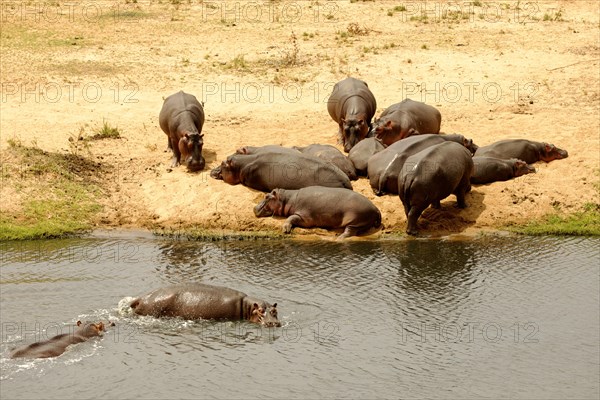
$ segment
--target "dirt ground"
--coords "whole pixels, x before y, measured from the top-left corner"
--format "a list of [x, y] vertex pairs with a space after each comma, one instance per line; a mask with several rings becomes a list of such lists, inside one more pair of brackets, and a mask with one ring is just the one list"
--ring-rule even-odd
[[[219, 230], [254, 231], [279, 230], [282, 220], [255, 218], [251, 208], [265, 196], [261, 192], [211, 179], [208, 172], [242, 145], [280, 144], [286, 146], [319, 143], [337, 145], [337, 126], [327, 114], [326, 102], [334, 83], [350, 75], [367, 81], [378, 102], [377, 116], [388, 106], [407, 97], [436, 106], [442, 114], [442, 132], [463, 134], [482, 146], [508, 137], [550, 142], [569, 151], [569, 159], [537, 164], [538, 173], [510, 181], [472, 187], [466, 210], [454, 209], [454, 195], [442, 202], [442, 210], [427, 209], [419, 223], [424, 234], [470, 233], [491, 230], [510, 223], [522, 223], [553, 212], [579, 212], [586, 203], [599, 203], [600, 139], [600, 4], [596, 1], [467, 2], [397, 1], [129, 1], [2, 2], [0, 148], [6, 150], [10, 138], [54, 152], [78, 152], [102, 164], [103, 211], [97, 223], [102, 228], [184, 229], [194, 227]], [[206, 120], [203, 131], [206, 170], [188, 174], [183, 166], [170, 170], [170, 154], [165, 152], [167, 141], [157, 122], [163, 98], [181, 89], [204, 101]], [[381, 210], [386, 232], [403, 232], [407, 223], [398, 196], [375, 197], [365, 178], [353, 183], [355, 190], [370, 198]], [[90, 142], [89, 149], [75, 149], [69, 140], [82, 132], [89, 135], [105, 121], [120, 130], [121, 138]], [[2, 208], [24, 201], [22, 193], [10, 185], [2, 185]]]

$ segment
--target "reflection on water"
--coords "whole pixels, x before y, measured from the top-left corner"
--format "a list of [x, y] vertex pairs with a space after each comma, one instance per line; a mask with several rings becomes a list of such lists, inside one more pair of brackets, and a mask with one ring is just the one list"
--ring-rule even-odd
[[[347, 397], [353, 398], [404, 397], [464, 398], [499, 397], [524, 398], [598, 398], [599, 361], [599, 239], [590, 238], [538, 238], [516, 237], [463, 241], [417, 240], [343, 243], [277, 241], [204, 243], [136, 238], [74, 239], [0, 244], [0, 318], [2, 322], [0, 397], [55, 398], [85, 397], [143, 398], [266, 398]], [[186, 281], [197, 281], [228, 286], [277, 304], [283, 327], [267, 329], [245, 322], [189, 321], [133, 316], [125, 306], [132, 298], [160, 286]], [[58, 359], [31, 361], [6, 359], [11, 347], [44, 339], [79, 320], [113, 320], [117, 325], [101, 339], [74, 346]]]

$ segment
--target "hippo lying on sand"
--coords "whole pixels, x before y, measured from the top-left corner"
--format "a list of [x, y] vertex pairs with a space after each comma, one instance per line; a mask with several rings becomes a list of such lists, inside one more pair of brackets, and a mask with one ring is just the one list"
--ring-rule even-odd
[[293, 148], [286, 147], [278, 145], [266, 145], [264, 146], [245, 146], [241, 147], [236, 150], [236, 154], [248, 154], [246, 155], [271, 152], [274, 153], [288, 153], [297, 154], [301, 152]]
[[229, 184], [234, 185], [241, 183], [245, 186], [258, 190], [268, 192], [276, 188], [295, 189], [316, 185], [352, 189], [351, 183], [347, 175], [334, 165], [314, 157], [305, 155], [300, 153], [294, 154], [268, 152], [249, 155], [237, 154], [230, 156], [217, 167], [211, 171], [211, 177], [222, 180]]
[[[59, 356], [64, 353], [69, 345], [84, 342], [91, 338], [101, 336], [105, 329], [103, 322], [95, 323], [83, 323], [77, 320], [77, 329], [72, 333], [66, 333], [55, 336], [48, 340], [42, 342], [38, 342], [20, 347], [13, 350], [10, 355], [11, 358], [46, 358]], [[109, 325], [114, 327], [114, 322]]]
[[312, 144], [304, 147], [300, 147], [294, 146], [293, 148], [304, 154], [319, 158], [336, 166], [348, 176], [350, 180], [357, 180], [358, 178], [353, 164], [347, 156], [346, 156], [335, 147], [331, 145], [316, 144]]
[[540, 161], [549, 162], [558, 159], [563, 159], [568, 157], [568, 152], [557, 147], [552, 144], [541, 142], [537, 142], [524, 139], [509, 139], [499, 141], [489, 145], [478, 148], [474, 156], [481, 157], [483, 156], [504, 159], [511, 159], [516, 158], [530, 164]]
[[314, 186], [296, 190], [290, 190], [276, 189], [266, 195], [264, 200], [254, 208], [254, 212], [257, 217], [279, 216], [288, 217], [283, 226], [284, 233], [290, 233], [293, 227], [314, 228], [314, 227], [334, 229], [344, 228], [345, 230], [337, 239], [343, 239], [350, 236], [366, 233], [372, 229], [381, 227], [381, 213], [373, 203], [361, 194], [345, 189]]
[[382, 144], [380, 140], [376, 138], [370, 137], [361, 141], [349, 151], [348, 157], [353, 164], [358, 176], [367, 176], [367, 171], [368, 161], [370, 157], [386, 148], [386, 146]]
[[371, 135], [376, 137], [382, 141], [382, 143], [388, 146], [395, 142], [410, 136], [422, 134], [436, 134], [440, 132], [441, 118], [441, 113], [435, 108], [427, 104], [409, 99], [406, 99], [401, 102], [392, 105], [382, 112], [379, 118], [376, 119], [371, 130]]
[[403, 204], [407, 218], [407, 234], [417, 235], [417, 220], [425, 209], [430, 205], [436, 208], [440, 208], [440, 201], [451, 194], [456, 194], [458, 207], [463, 208], [467, 207], [465, 200], [465, 194], [471, 190], [470, 180], [473, 170], [473, 163], [471, 154], [465, 147], [455, 142], [448, 141], [425, 149], [407, 158], [398, 181], [399, 196]]
[[505, 181], [527, 174], [536, 172], [535, 168], [521, 160], [515, 159], [506, 160], [489, 157], [477, 157], [473, 157], [474, 169], [473, 175], [471, 177], [471, 184], [486, 184], [499, 181]]
[[194, 96], [181, 91], [167, 97], [164, 102], [159, 115], [159, 123], [161, 128], [168, 137], [168, 148], [172, 150], [173, 156], [171, 167], [173, 168], [177, 166], [181, 163], [185, 163], [189, 171], [198, 171], [203, 169], [205, 165], [205, 160], [202, 155], [203, 141], [202, 129], [204, 122], [204, 112], [202, 106]]
[[281, 326], [277, 316], [276, 302], [272, 305], [262, 300], [249, 297], [245, 293], [229, 288], [199, 283], [184, 283], [157, 289], [133, 300], [129, 305], [136, 314], [157, 317], [179, 317], [190, 320], [206, 319], [219, 320], [245, 320], [269, 327]]

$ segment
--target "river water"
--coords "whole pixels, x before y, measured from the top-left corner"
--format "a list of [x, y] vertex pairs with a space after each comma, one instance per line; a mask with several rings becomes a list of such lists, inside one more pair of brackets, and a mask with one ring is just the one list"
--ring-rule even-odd
[[[599, 398], [600, 355], [599, 288], [600, 242], [599, 238], [513, 237], [486, 237], [467, 241], [410, 239], [402, 241], [352, 241], [341, 243], [325, 241], [187, 242], [132, 235], [0, 244], [1, 398], [80, 398], [287, 398], [545, 398]], [[277, 304], [282, 328], [263, 328], [244, 322], [164, 320], [130, 315], [125, 304], [133, 297], [167, 284], [195, 281], [231, 287]], [[111, 320], [117, 324], [102, 337], [71, 347], [58, 358], [37, 360], [8, 359], [11, 348], [70, 331], [77, 320]]]

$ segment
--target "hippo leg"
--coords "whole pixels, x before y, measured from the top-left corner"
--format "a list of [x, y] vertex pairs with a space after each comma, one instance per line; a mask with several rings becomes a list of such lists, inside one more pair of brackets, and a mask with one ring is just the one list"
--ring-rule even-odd
[[294, 226], [298, 226], [302, 219], [299, 215], [290, 215], [292, 216], [288, 217], [283, 225], [283, 232], [287, 234], [291, 233], [292, 230]]
[[417, 235], [418, 231], [417, 226], [417, 219], [421, 216], [422, 212], [426, 209], [428, 205], [423, 206], [412, 206], [407, 216], [407, 228], [406, 232], [410, 235]]
[[178, 143], [173, 143], [173, 139], [170, 142], [172, 153], [173, 151], [173, 156], [171, 164], [171, 168], [177, 167], [180, 163], [180, 159], [181, 155], [179, 148]]
[[464, 208], [468, 207], [468, 205], [465, 200], [465, 192], [462, 190], [456, 193], [457, 202], [456, 206], [461, 209]]
[[455, 193], [457, 200], [457, 207], [460, 208], [464, 208], [468, 207], [468, 204], [466, 203], [465, 198], [466, 193], [470, 192], [471, 188], [470, 182], [464, 179], [463, 179], [457, 188], [455, 192]]
[[348, 225], [345, 229], [343, 233], [338, 236], [336, 240], [338, 240], [339, 241], [351, 236], [356, 236], [358, 233], [359, 229], [356, 227], [355, 227]]
[[437, 201], [434, 201], [431, 205], [432, 208], [437, 209], [441, 209], [441, 205], [439, 200], [435, 200]]

